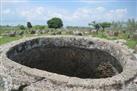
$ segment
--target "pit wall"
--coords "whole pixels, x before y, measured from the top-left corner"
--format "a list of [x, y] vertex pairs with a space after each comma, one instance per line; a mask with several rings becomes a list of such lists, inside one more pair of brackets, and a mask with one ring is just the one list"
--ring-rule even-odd
[[90, 79], [104, 78], [111, 77], [118, 74], [122, 72], [122, 68], [118, 60], [112, 56], [108, 53], [97, 49], [90, 49], [90, 50], [82, 48], [70, 47], [53, 47], [54, 45], [53, 45], [49, 47], [46, 46], [42, 47], [37, 47], [30, 50], [27, 50], [21, 53], [19, 53], [17, 54], [19, 55], [10, 57], [10, 59], [16, 62], [21, 64], [32, 68], [36, 68], [42, 70], [55, 73], [73, 77], [85, 78], [85, 79], [89, 78]]
[[71, 47], [82, 48], [91, 50], [92, 49], [98, 49], [106, 52], [109, 53], [120, 61], [120, 63], [122, 66], [123, 68], [125, 65], [124, 56], [122, 55], [124, 55], [121, 50], [117, 49], [118, 46], [113, 46], [110, 44], [104, 41], [98, 41], [92, 40], [94, 41], [90, 40], [73, 38], [67, 39], [69, 38], [64, 39], [66, 38], [39, 38], [35, 39], [32, 39], [34, 40], [24, 42], [11, 48], [9, 52], [6, 54], [11, 56], [8, 56], [9, 58], [13, 56], [15, 56], [20, 53], [27, 50], [30, 50], [37, 47], [46, 47], [44, 46], [49, 47]]

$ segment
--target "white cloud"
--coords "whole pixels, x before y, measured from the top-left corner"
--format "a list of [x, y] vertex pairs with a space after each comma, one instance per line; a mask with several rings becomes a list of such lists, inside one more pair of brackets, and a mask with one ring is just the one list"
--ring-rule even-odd
[[26, 18], [27, 20], [32, 21], [39, 20], [43, 21], [44, 20], [45, 21], [49, 19], [50, 18], [55, 17], [59, 17], [63, 19], [68, 20], [71, 18], [68, 19], [68, 17], [69, 13], [62, 9], [52, 9], [45, 7], [34, 7], [36, 8], [29, 9], [25, 9], [21, 11], [19, 11], [20, 15]]
[[102, 12], [104, 12], [106, 9], [103, 7], [97, 7], [96, 10]]
[[[33, 0], [0, 0], [0, 2], [2, 1], [3, 6], [1, 12], [2, 10], [2, 14], [5, 19], [9, 19], [14, 18], [19, 20], [16, 21], [28, 21], [40, 23], [41, 22], [45, 22], [45, 24], [47, 20], [53, 17], [59, 17], [63, 19], [64, 23], [69, 24], [83, 24], [83, 22], [87, 24], [87, 23], [95, 20], [96, 21], [104, 21], [121, 20], [125, 20], [129, 18], [130, 16], [127, 15], [128, 12], [126, 8], [121, 8], [113, 9], [105, 7], [100, 7], [104, 4], [101, 3], [109, 4], [106, 2], [110, 2], [119, 1], [117, 0], [75, 0], [74, 3], [78, 2], [85, 2], [83, 7], [77, 5], [75, 9], [72, 9], [71, 5], [70, 7], [58, 8], [63, 6], [53, 6], [46, 5], [43, 1], [43, 4], [39, 3], [35, 3], [31, 1]], [[101, 6], [99, 7], [94, 7], [96, 6]], [[100, 3], [102, 4], [97, 4]], [[89, 6], [88, 4], [89, 2]], [[92, 4], [93, 2], [93, 6]]]
[[7, 17], [11, 16], [16, 15], [16, 11], [13, 10], [9, 8], [4, 9], [2, 10], [0, 15], [3, 16], [7, 16]]
[[110, 10], [109, 12], [107, 12], [105, 16], [109, 18], [110, 21], [110, 19], [113, 20], [121, 20], [125, 18], [126, 18], [127, 10], [128, 9], [118, 9], [114, 10]]
[[46, 9], [42, 7], [35, 7], [37, 8], [33, 8], [29, 10], [26, 10], [26, 9], [22, 11], [19, 11], [20, 15], [24, 17], [28, 20], [30, 21], [33, 20], [39, 20], [43, 19], [44, 15], [46, 11]]
[[11, 12], [11, 10], [9, 9], [4, 9], [6, 10], [2, 10], [2, 14], [7, 15], [5, 14], [10, 14]]
[[37, 20], [41, 21], [45, 21], [53, 17], [59, 17], [63, 19], [63, 21], [70, 22], [80, 22], [84, 21], [85, 22], [89, 22], [93, 20], [100, 21], [108, 21], [117, 20], [121, 20], [125, 18], [127, 13], [127, 9], [122, 9], [108, 10], [103, 7], [91, 8], [81, 8], [77, 9], [73, 12], [68, 11], [63, 9], [50, 9], [47, 7], [37, 7], [27, 10], [20, 11], [21, 13], [19, 14], [27, 19], [27, 20], [32, 21], [37, 21]]
[[74, 18], [71, 20], [77, 20], [82, 21], [83, 20], [87, 21], [91, 20], [102, 21], [111, 21], [116, 19], [117, 20], [121, 20], [126, 17], [127, 11], [127, 9], [122, 9], [108, 10], [103, 7], [98, 7], [96, 8], [81, 8], [77, 10], [72, 14], [72, 18]]

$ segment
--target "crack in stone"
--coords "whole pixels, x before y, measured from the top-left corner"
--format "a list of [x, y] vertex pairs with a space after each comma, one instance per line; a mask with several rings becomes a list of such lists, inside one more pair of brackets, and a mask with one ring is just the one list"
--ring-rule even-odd
[[40, 77], [36, 78], [36, 81], [29, 83], [25, 83], [19, 86], [18, 89], [13, 89], [10, 91], [23, 91], [23, 89], [29, 86], [34, 83], [36, 83], [45, 79], [45, 77]]

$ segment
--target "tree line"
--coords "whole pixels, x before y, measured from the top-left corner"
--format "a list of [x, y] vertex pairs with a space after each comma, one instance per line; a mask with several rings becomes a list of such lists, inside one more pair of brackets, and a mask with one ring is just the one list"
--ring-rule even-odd
[[[70, 29], [79, 29], [77, 30], [82, 29], [87, 29], [91, 28], [89, 29], [94, 29], [98, 32], [100, 30], [104, 31], [104, 30], [108, 29], [114, 31], [125, 31], [132, 32], [132, 33], [136, 31], [137, 29], [137, 21], [134, 19], [128, 19], [128, 21], [124, 21], [123, 23], [123, 21], [119, 21], [105, 22], [99, 22], [93, 21], [89, 23], [88, 24], [89, 27], [72, 26], [68, 26], [65, 28]], [[36, 29], [42, 30], [46, 28], [44, 27], [51, 28], [55, 28], [53, 29], [62, 28], [63, 26], [63, 22], [61, 18], [54, 17], [54, 18], [49, 19], [47, 22], [47, 26], [45, 25], [38, 25], [32, 26], [31, 22], [27, 22], [27, 27], [26, 27], [23, 25], [18, 25], [17, 28], [18, 26], [21, 30], [25, 30], [27, 28], [30, 30], [33, 26], [35, 30]]]

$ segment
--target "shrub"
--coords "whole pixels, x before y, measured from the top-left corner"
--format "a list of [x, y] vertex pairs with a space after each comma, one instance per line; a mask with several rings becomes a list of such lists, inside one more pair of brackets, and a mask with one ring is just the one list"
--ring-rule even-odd
[[27, 26], [29, 29], [32, 28], [31, 22], [27, 22]]
[[19, 26], [19, 27], [21, 30], [25, 30], [25, 27], [22, 25]]
[[59, 18], [55, 18], [57, 17], [53, 18], [49, 20], [48, 21], [47, 23], [49, 28], [55, 28], [55, 29], [63, 27], [63, 23], [61, 19]]

